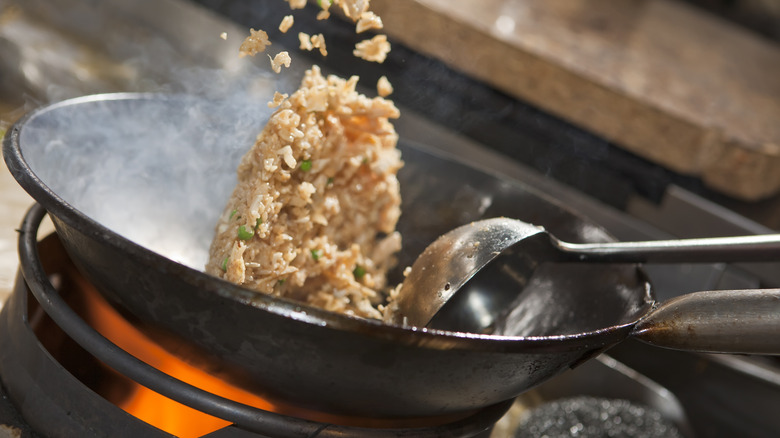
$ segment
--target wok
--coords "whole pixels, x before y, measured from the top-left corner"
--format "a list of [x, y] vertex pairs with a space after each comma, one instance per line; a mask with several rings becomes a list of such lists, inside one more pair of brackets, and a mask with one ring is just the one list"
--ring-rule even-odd
[[[395, 326], [329, 312], [248, 290], [202, 273], [213, 227], [235, 182], [235, 167], [266, 120], [269, 109], [179, 95], [115, 94], [73, 99], [33, 111], [14, 125], [3, 142], [5, 160], [14, 177], [48, 211], [65, 248], [77, 266], [111, 302], [140, 321], [177, 337], [166, 345], [172, 352], [277, 400], [336, 413], [391, 418], [461, 413], [507, 400], [623, 340], [655, 303], [649, 282], [636, 265], [553, 264], [539, 270], [528, 286], [541, 300], [518, 331], [490, 334], [499, 323], [476, 302], [466, 317], [470, 332]], [[503, 215], [540, 225], [569, 242], [611, 241], [605, 231], [530, 188], [488, 173], [427, 148], [400, 141], [405, 164], [400, 174], [404, 210], [398, 227], [405, 239], [395, 279], [433, 239], [458, 225], [484, 217]], [[556, 313], [547, 312], [546, 300], [557, 300]], [[496, 289], [510, 279], [496, 275]]]

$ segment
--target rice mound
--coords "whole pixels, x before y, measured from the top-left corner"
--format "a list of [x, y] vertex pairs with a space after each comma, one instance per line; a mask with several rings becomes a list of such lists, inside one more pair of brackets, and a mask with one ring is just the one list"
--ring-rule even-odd
[[395, 229], [399, 217], [401, 200], [397, 173], [403, 164], [397, 145], [398, 137], [389, 119], [399, 118], [400, 113], [391, 101], [379, 97], [369, 98], [356, 92], [357, 75], [347, 80], [334, 76], [323, 77], [319, 68], [315, 66], [306, 72], [300, 88], [288, 98], [278, 92], [270, 106], [279, 105], [253, 146], [242, 159], [237, 170], [238, 182], [218, 222], [206, 269], [208, 273], [257, 291], [298, 300], [331, 311], [371, 318], [382, 318], [386, 273], [394, 262], [394, 254], [400, 249], [401, 237]]

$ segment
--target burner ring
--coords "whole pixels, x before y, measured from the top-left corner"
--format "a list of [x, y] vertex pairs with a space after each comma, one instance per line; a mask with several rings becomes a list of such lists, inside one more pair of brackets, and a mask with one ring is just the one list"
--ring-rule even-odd
[[372, 429], [323, 423], [262, 410], [207, 392], [164, 373], [134, 357], [111, 342], [92, 328], [72, 310], [51, 284], [40, 260], [37, 244], [37, 231], [47, 211], [37, 203], [28, 210], [20, 230], [19, 247], [22, 274], [30, 290], [46, 313], [76, 342], [98, 359], [121, 374], [171, 399], [211, 415], [233, 423], [238, 427], [255, 433], [283, 437], [298, 437], [305, 436], [354, 438], [366, 436], [369, 431], [374, 437], [435, 437], [444, 435], [451, 436], [472, 436], [487, 429], [499, 419], [511, 406], [512, 399], [488, 407], [466, 418], [444, 425], [418, 428]]

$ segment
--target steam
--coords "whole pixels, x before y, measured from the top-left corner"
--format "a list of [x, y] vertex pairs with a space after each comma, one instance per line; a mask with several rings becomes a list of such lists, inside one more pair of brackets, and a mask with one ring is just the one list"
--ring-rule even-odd
[[[298, 50], [275, 41], [269, 49], [271, 55], [287, 49], [293, 56], [292, 65], [279, 75], [273, 73], [265, 52], [253, 58], [238, 58], [238, 47], [249, 30], [221, 20], [180, 2], [162, 1], [158, 11], [176, 12], [162, 18], [153, 12], [118, 1], [108, 0], [97, 8], [72, 0], [30, 0], [19, 5], [60, 31], [60, 38], [47, 34], [44, 39], [71, 46], [68, 57], [56, 57], [57, 69], [31, 68], [45, 60], [23, 52], [21, 60], [31, 66], [29, 71], [58, 71], [63, 77], [37, 78], [45, 87], [42, 93], [49, 102], [96, 93], [121, 91], [163, 93], [155, 97], [120, 99], [102, 97], [86, 98], [50, 108], [31, 119], [23, 129], [21, 139], [23, 154], [34, 172], [55, 195], [100, 224], [141, 245], [195, 269], [203, 270], [215, 225], [236, 182], [235, 170], [241, 157], [251, 146], [272, 112], [267, 106], [275, 91], [292, 93], [311, 64]], [[95, 43], [95, 47], [78, 46], [83, 40]], [[67, 18], [51, 11], [72, 11]], [[100, 81], [100, 72], [106, 72], [111, 77]], [[43, 7], [50, 2], [58, 3], [57, 8]], [[258, 24], [270, 29], [279, 23]]]
[[[22, 130], [21, 143], [23, 154], [32, 170], [55, 195], [96, 222], [149, 249], [198, 270], [203, 270], [216, 222], [236, 182], [236, 169], [241, 157], [249, 150], [271, 113], [267, 105], [275, 91], [292, 92], [308, 65], [295, 59], [283, 76], [272, 73], [267, 58], [261, 55], [254, 59], [238, 59], [238, 31], [235, 37], [226, 42], [214, 36], [224, 46], [217, 62], [204, 60], [202, 64], [184, 63], [174, 44], [164, 39], [153, 38], [122, 45], [124, 70], [131, 72], [122, 90], [155, 93], [142, 97], [102, 96], [81, 98], [48, 108], [29, 121]], [[50, 86], [46, 93], [53, 98], [59, 98], [73, 90]]]
[[235, 182], [235, 169], [240, 158], [247, 150], [269, 110], [258, 105], [254, 107], [190, 96], [158, 96], [115, 100], [89, 99], [55, 107], [36, 116], [22, 130], [20, 141], [24, 155], [32, 170], [57, 196], [98, 223], [145, 247], [196, 269], [202, 269], [215, 223]]

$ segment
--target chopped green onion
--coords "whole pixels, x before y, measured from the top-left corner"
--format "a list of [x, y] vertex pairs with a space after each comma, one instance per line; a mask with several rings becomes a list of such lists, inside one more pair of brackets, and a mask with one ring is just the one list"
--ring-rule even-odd
[[222, 271], [225, 272], [227, 271], [227, 265], [229, 258], [230, 257], [225, 257], [222, 262], [221, 267]]
[[312, 161], [310, 160], [303, 160], [300, 165], [300, 169], [305, 172], [309, 171], [312, 167]]
[[315, 249], [311, 250], [311, 255], [314, 261], [318, 261], [322, 254], [322, 250], [320, 249]]
[[255, 233], [257, 231], [259, 227], [262, 223], [263, 222], [261, 218], [257, 218], [256, 221], [256, 223], [253, 229]]
[[279, 279], [278, 281], [278, 285], [280, 285], [280, 286], [284, 284], [285, 283], [285, 279]]
[[241, 240], [248, 240], [252, 238], [254, 234], [254, 232], [246, 229], [244, 225], [240, 225], [238, 229], [238, 238]]
[[232, 210], [230, 214], [229, 219], [232, 219], [233, 217], [237, 212], [237, 210]]
[[366, 269], [359, 265], [356, 265], [353, 271], [353, 274], [355, 278], [359, 280], [360, 279], [366, 274]]
[[333, 177], [329, 177], [327, 180], [327, 185], [332, 185], [334, 183], [334, 179]]
[[369, 160], [368, 161], [368, 157], [363, 157], [362, 164], [367, 164]]

